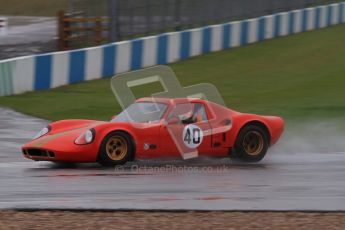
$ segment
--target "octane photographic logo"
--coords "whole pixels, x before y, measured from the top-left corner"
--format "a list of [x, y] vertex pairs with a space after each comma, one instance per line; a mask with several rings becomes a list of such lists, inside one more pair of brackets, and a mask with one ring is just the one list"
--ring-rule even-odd
[[[221, 115], [213, 111], [211, 104], [214, 103], [225, 106], [223, 99], [215, 86], [208, 83], [202, 83], [185, 87], [181, 86], [175, 74], [171, 68], [167, 66], [156, 66], [153, 67], [117, 75], [111, 79], [111, 88], [120, 105], [125, 112], [132, 125], [136, 128], [142, 128], [144, 127], [135, 121], [134, 115], [125, 110], [138, 99], [133, 95], [132, 87], [140, 86], [156, 82], [160, 82], [164, 90], [163, 92], [159, 92], [148, 96], [156, 107], [156, 111], [139, 111], [143, 114], [148, 113], [153, 113], [159, 110], [159, 98], [179, 98], [179, 103], [174, 105], [172, 109], [168, 109], [166, 113], [169, 113], [163, 115], [163, 121], [162, 125], [164, 125], [175, 145], [180, 153], [183, 159], [188, 159], [198, 157], [198, 147], [203, 144], [211, 146], [210, 137], [230, 130], [232, 125], [231, 118], [227, 117], [226, 123], [214, 121], [220, 121], [216, 118]], [[205, 106], [190, 101], [197, 98], [202, 99], [206, 102]], [[209, 117], [212, 117], [212, 129], [210, 122]]]

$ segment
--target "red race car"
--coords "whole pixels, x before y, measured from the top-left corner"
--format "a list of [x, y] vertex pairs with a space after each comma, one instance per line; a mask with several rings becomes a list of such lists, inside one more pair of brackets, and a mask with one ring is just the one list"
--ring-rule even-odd
[[98, 162], [105, 166], [113, 166], [137, 159], [154, 158], [182, 158], [186, 159], [200, 155], [219, 157], [236, 156], [239, 160], [254, 162], [261, 160], [265, 155], [269, 147], [276, 143], [284, 130], [284, 122], [282, 118], [273, 116], [262, 116], [251, 114], [240, 113], [209, 101], [198, 99], [188, 99], [182, 98], [178, 99], [160, 98], [141, 98], [128, 107], [109, 122], [90, 120], [65, 120], [54, 122], [40, 131], [34, 139], [22, 147], [23, 154], [26, 158], [37, 161], [72, 162]]

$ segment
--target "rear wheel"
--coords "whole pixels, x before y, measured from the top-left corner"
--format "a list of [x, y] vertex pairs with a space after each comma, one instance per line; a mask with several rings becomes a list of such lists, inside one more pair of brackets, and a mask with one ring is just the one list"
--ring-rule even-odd
[[262, 127], [255, 125], [248, 125], [243, 128], [238, 135], [235, 145], [234, 150], [234, 154], [241, 160], [249, 162], [257, 162], [261, 160], [265, 155], [268, 149], [269, 143], [268, 133]]
[[123, 164], [130, 160], [134, 154], [134, 146], [130, 136], [124, 132], [120, 132], [116, 131], [111, 133], [106, 136], [102, 142], [100, 149], [98, 162], [104, 166], [113, 166]]

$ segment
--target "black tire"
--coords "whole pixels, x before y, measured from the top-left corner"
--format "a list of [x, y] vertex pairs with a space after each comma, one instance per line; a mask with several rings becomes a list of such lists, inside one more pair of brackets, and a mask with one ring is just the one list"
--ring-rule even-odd
[[131, 137], [127, 134], [119, 131], [115, 131], [108, 134], [103, 140], [100, 147], [98, 158], [98, 162], [102, 165], [108, 167], [125, 164], [128, 161], [133, 159], [135, 150], [133, 141]]
[[268, 149], [269, 145], [269, 135], [266, 130], [259, 126], [255, 125], [248, 125], [241, 129], [236, 140], [234, 148], [232, 152], [237, 158], [237, 159], [248, 162], [257, 162], [263, 159]]

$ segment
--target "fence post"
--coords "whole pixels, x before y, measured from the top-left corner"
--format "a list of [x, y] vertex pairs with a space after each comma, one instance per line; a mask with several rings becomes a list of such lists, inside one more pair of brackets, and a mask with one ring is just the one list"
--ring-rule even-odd
[[150, 0], [146, 0], [145, 6], [146, 4], [145, 14], [146, 28], [146, 32], [145, 30], [146, 35], [148, 35], [152, 32], [151, 29], [151, 15], [152, 17], [151, 13], [151, 9]]
[[110, 42], [114, 42], [116, 41], [118, 37], [117, 24], [117, 0], [108, 0], [108, 8], [109, 10], [108, 15], [109, 19], [108, 24], [108, 38]]
[[58, 50], [64, 50], [68, 47], [67, 46], [65, 38], [65, 24], [64, 20], [65, 16], [65, 12], [63, 10], [59, 10], [61, 11], [58, 11], [58, 44]]
[[96, 44], [101, 44], [102, 40], [102, 19], [103, 18], [99, 17], [94, 18], [96, 19], [95, 24], [95, 28], [96, 40]]
[[175, 0], [175, 7], [174, 11], [175, 10], [174, 14], [175, 20], [175, 30], [177, 31], [181, 30], [181, 0]]

